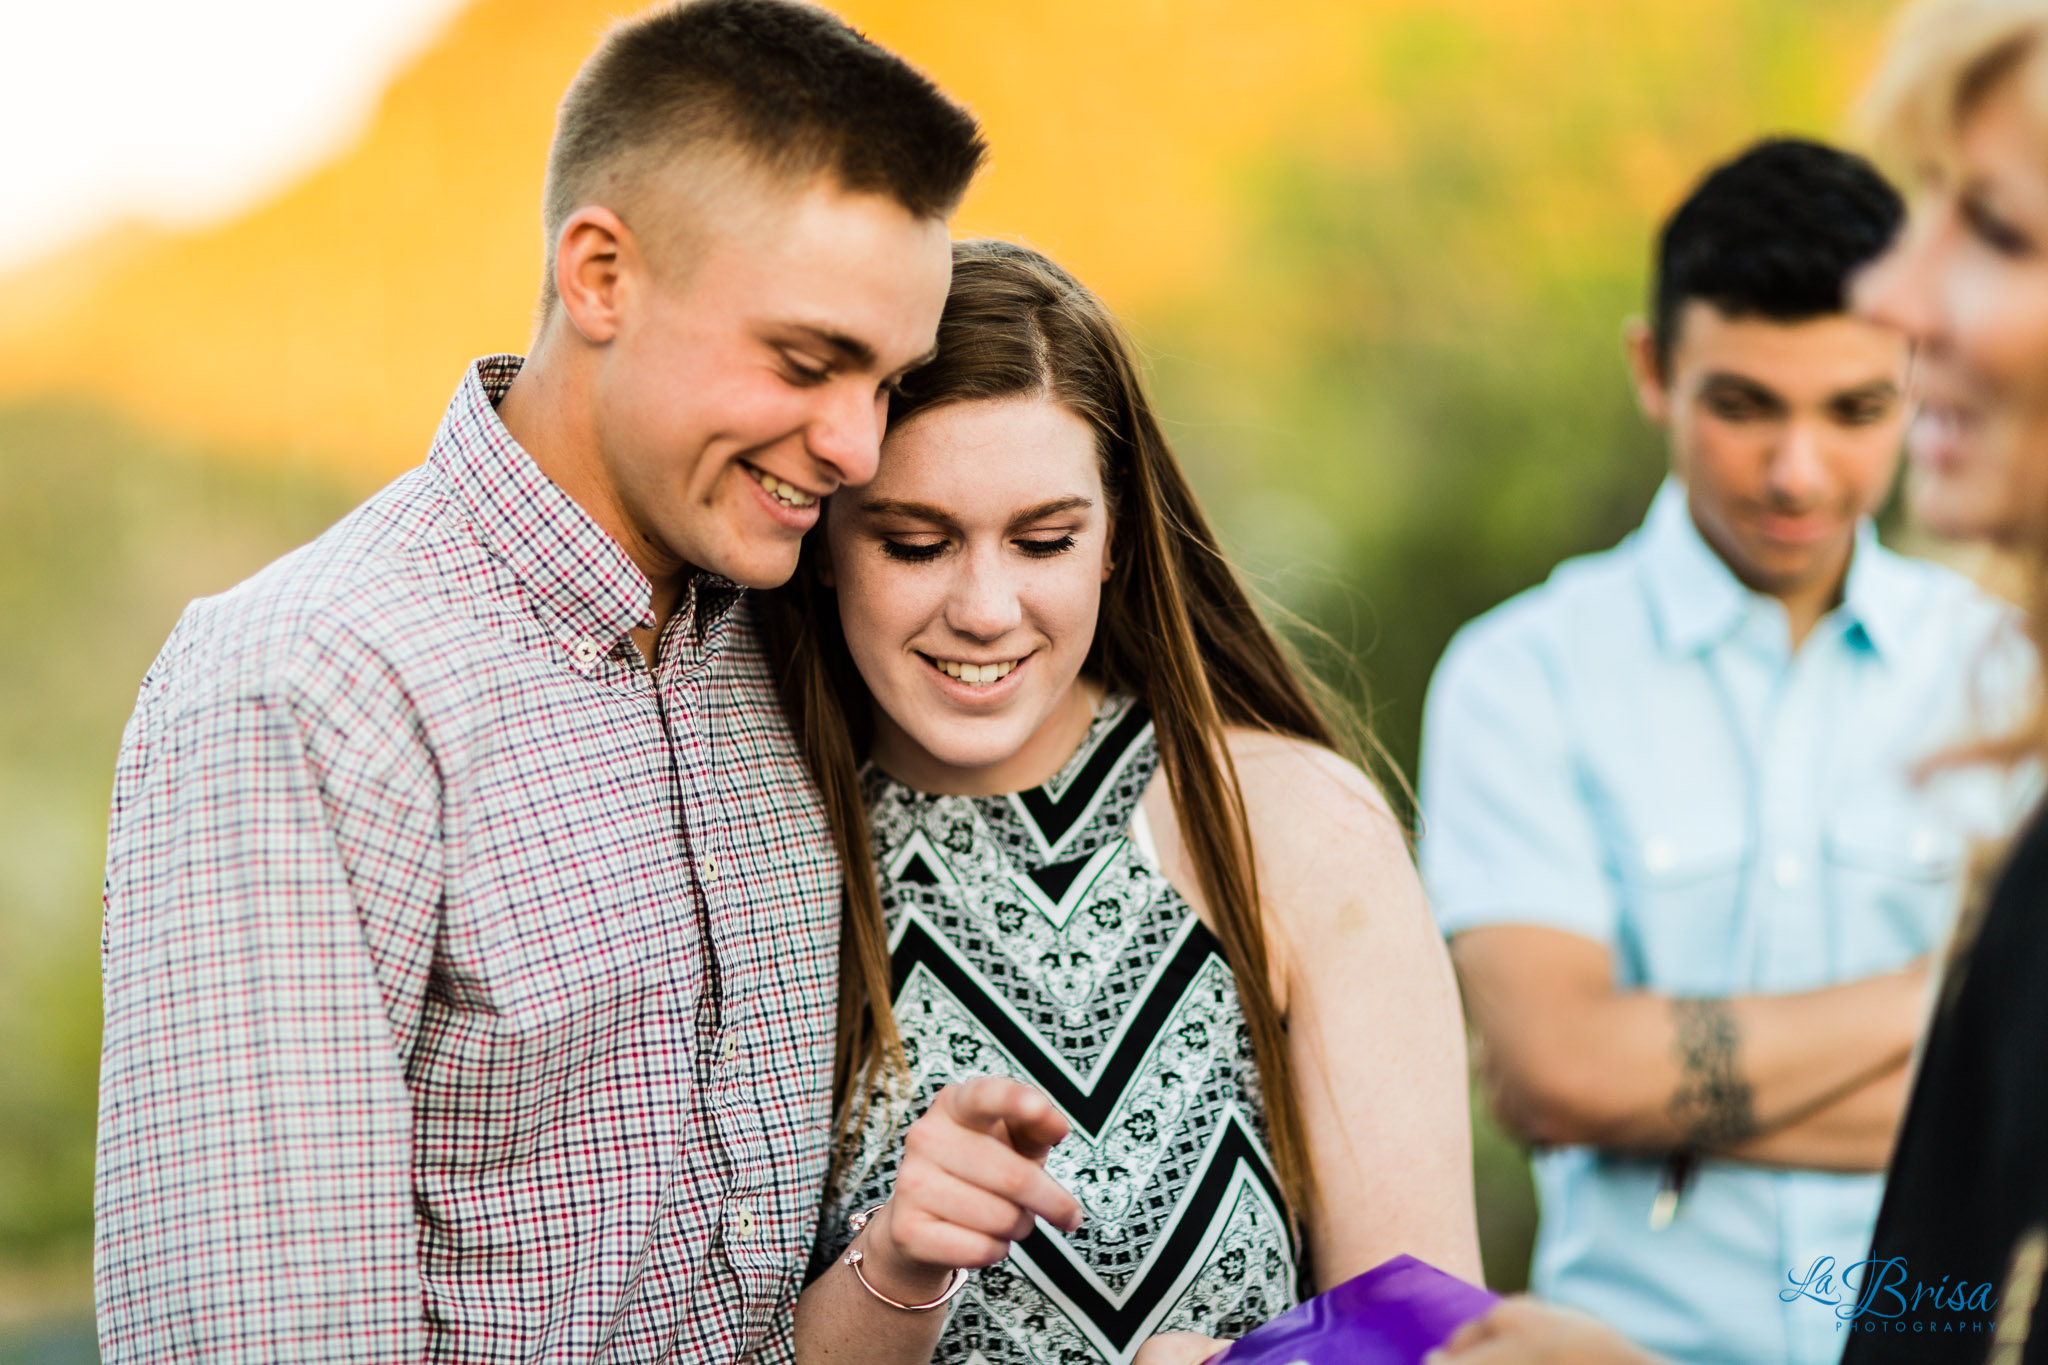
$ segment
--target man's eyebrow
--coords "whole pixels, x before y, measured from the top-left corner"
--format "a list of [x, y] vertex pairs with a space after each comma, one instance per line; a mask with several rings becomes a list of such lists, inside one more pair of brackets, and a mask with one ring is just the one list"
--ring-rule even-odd
[[1887, 399], [1901, 396], [1902, 390], [1898, 383], [1886, 378], [1869, 381], [1840, 391], [1830, 396], [1829, 402], [1837, 404], [1858, 402], [1873, 399]]
[[1730, 372], [1715, 371], [1708, 374], [1702, 379], [1699, 387], [1703, 391], [1711, 388], [1734, 389], [1752, 401], [1780, 408], [1787, 406], [1783, 397], [1767, 386], [1746, 376]]
[[1092, 500], [1078, 495], [1072, 495], [1051, 500], [1026, 509], [1011, 519], [1010, 524], [1013, 528], [1066, 512], [1084, 510], [1094, 506]]

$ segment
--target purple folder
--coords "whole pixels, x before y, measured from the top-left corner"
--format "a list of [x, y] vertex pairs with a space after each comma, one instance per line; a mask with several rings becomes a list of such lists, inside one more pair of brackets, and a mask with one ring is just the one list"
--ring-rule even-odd
[[1419, 1365], [1425, 1355], [1448, 1339], [1460, 1325], [1485, 1313], [1499, 1297], [1411, 1256], [1400, 1255], [1300, 1305], [1240, 1339], [1211, 1365]]

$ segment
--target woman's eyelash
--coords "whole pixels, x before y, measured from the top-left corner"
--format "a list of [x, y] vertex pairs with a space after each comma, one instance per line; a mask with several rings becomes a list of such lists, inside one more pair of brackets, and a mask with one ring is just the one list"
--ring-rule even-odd
[[[879, 542], [884, 555], [901, 562], [920, 563], [936, 559], [947, 547], [947, 542], [913, 543], [884, 538]], [[1014, 542], [1020, 551], [1029, 557], [1051, 557], [1070, 551], [1076, 545], [1076, 536], [1070, 533], [1053, 539], [1020, 539]]]
[[1076, 537], [1070, 533], [1056, 539], [1046, 540], [1035, 540], [1027, 539], [1016, 541], [1017, 545], [1025, 554], [1036, 557], [1047, 557], [1063, 553], [1072, 549], [1076, 542]]

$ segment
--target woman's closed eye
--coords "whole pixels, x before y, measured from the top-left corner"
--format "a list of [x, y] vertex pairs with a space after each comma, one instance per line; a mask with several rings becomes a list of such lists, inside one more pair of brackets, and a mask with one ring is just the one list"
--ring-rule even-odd
[[1961, 202], [1961, 215], [1973, 234], [1999, 255], [2021, 259], [2033, 253], [2034, 243], [2029, 234], [1991, 206], [1980, 192], [1965, 194]]
[[944, 539], [929, 541], [907, 541], [884, 537], [879, 543], [884, 555], [899, 562], [916, 563], [927, 562], [936, 558], [946, 549], [948, 543]]
[[[928, 562], [937, 558], [946, 551], [950, 543], [946, 538], [926, 541], [883, 537], [879, 542], [884, 555], [899, 562], [912, 563]], [[1077, 543], [1076, 534], [1069, 532], [1055, 536], [1040, 535], [1016, 538], [1011, 542], [1019, 552], [1030, 558], [1050, 558], [1071, 551]]]
[[1014, 542], [1019, 550], [1030, 557], [1043, 558], [1058, 555], [1073, 549], [1076, 543], [1076, 536], [1070, 532], [1053, 538], [1032, 537], [1020, 538]]

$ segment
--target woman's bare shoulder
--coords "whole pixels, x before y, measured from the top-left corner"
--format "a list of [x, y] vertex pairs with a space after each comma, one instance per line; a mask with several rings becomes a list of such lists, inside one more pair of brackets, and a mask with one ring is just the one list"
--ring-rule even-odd
[[1365, 771], [1326, 747], [1296, 738], [1232, 727], [1225, 736], [1243, 793], [1264, 902], [1293, 937], [1332, 930], [1361, 928], [1375, 916], [1411, 901], [1420, 904], [1420, 892], [1407, 834], [1383, 792]]
[[1442, 957], [1442, 945], [1421, 887], [1406, 829], [1371, 776], [1332, 750], [1307, 741], [1269, 734], [1229, 731], [1227, 741], [1244, 796], [1256, 862], [1261, 901], [1292, 986], [1317, 991], [1344, 981], [1355, 987], [1383, 973], [1413, 970]]
[[1376, 846], [1390, 843], [1407, 859], [1407, 837], [1383, 791], [1366, 771], [1328, 748], [1304, 739], [1241, 727], [1230, 727], [1224, 732], [1262, 859], [1269, 841], [1283, 848], [1313, 848], [1337, 840], [1347, 845], [1360, 840]]

